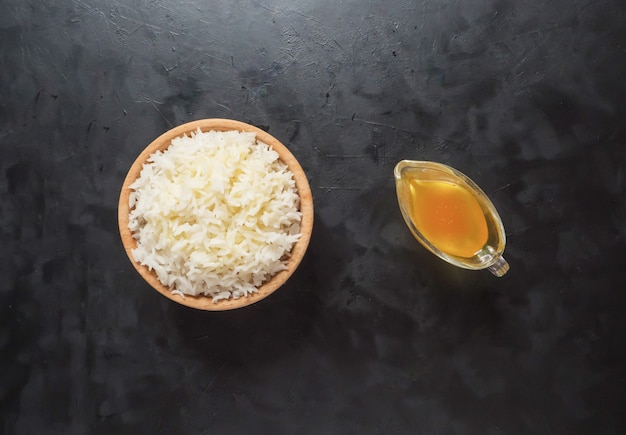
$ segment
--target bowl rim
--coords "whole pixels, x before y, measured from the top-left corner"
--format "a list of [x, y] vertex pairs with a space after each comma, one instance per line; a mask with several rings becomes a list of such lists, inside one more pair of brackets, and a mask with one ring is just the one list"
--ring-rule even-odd
[[[251, 305], [267, 297], [284, 284], [295, 271], [303, 259], [309, 244], [312, 232], [314, 214], [312, 193], [305, 173], [298, 161], [285, 145], [267, 132], [257, 127], [240, 121], [220, 118], [210, 118], [188, 122], [166, 131], [151, 142], [139, 155], [132, 164], [123, 182], [118, 203], [118, 225], [123, 246], [129, 259], [141, 277], [154, 289], [172, 301], [191, 308], [209, 311], [220, 311], [231, 310]], [[213, 302], [212, 297], [203, 295], [182, 297], [172, 293], [170, 288], [163, 285], [158, 279], [155, 272], [135, 261], [131, 251], [136, 247], [137, 243], [128, 227], [130, 209], [129, 204], [130, 186], [139, 175], [144, 164], [154, 152], [168, 148], [174, 138], [196, 131], [199, 127], [200, 131], [238, 131], [255, 133], [257, 140], [268, 145], [277, 152], [281, 161], [287, 165], [293, 175], [300, 200], [300, 210], [302, 214], [301, 227], [301, 237], [293, 246], [286, 270], [280, 271], [259, 288], [257, 292], [244, 297]]]

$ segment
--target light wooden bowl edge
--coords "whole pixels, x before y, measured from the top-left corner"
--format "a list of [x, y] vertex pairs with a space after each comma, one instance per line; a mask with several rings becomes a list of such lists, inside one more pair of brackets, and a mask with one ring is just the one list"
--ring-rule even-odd
[[[210, 311], [222, 311], [240, 308], [253, 304], [267, 297], [284, 284], [295, 271], [303, 259], [311, 239], [314, 216], [312, 192], [305, 173], [297, 160], [286, 146], [268, 133], [254, 126], [235, 120], [214, 118], [194, 121], [184, 124], [167, 131], [155, 139], [140, 153], [131, 166], [123, 182], [118, 205], [118, 224], [123, 246], [129, 259], [142, 278], [152, 287], [168, 299], [191, 308]], [[154, 272], [136, 262], [132, 255], [132, 251], [136, 246], [136, 242], [128, 228], [130, 184], [138, 177], [143, 165], [150, 155], [156, 151], [166, 149], [171, 143], [172, 139], [197, 130], [198, 127], [203, 131], [225, 131], [234, 130], [254, 132], [258, 140], [268, 145], [278, 153], [280, 158], [289, 168], [293, 174], [300, 199], [300, 210], [302, 214], [301, 229], [301, 236], [292, 249], [287, 265], [287, 269], [278, 273], [258, 289], [257, 293], [237, 299], [220, 300], [215, 304], [210, 296], [193, 296], [185, 295], [185, 298], [172, 294], [169, 288], [160, 283]]]

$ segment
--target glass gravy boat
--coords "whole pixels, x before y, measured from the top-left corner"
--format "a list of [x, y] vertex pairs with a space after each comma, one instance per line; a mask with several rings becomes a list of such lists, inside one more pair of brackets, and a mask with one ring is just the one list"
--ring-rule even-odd
[[399, 204], [405, 222], [416, 239], [431, 252], [447, 262], [462, 268], [477, 270], [485, 268], [500, 278], [509, 270], [509, 265], [502, 256], [507, 241], [501, 219], [492, 203], [483, 191], [469, 178], [455, 169], [440, 163], [421, 161], [402, 160], [395, 166], [394, 173]]

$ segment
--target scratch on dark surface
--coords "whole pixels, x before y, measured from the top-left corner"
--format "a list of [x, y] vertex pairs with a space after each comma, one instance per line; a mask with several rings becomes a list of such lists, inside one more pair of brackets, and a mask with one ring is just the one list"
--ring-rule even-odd
[[110, 33], [111, 29], [110, 25], [110, 21], [104, 12], [97, 8], [86, 4], [83, 2], [79, 0], [74, 0], [75, 2], [88, 10], [89, 10], [96, 15], [100, 16], [104, 21], [107, 29]]
[[26, 65], [26, 60], [27, 58], [32, 61], [32, 54], [28, 45], [25, 44], [23, 40], [22, 35], [20, 35], [20, 48], [22, 56], [22, 60], [25, 65]]
[[[513, 41], [517, 39], [538, 34], [553, 30], [559, 28], [560, 26], [556, 24], [539, 29], [536, 29], [531, 31], [517, 34], [507, 38], [495, 41], [490, 43], [490, 45], [503, 45], [517, 60], [517, 57], [511, 50], [506, 43], [506, 41]], [[545, 37], [544, 40], [538, 45], [542, 45], [545, 41]]]
[[[284, 38], [289, 40], [289, 42], [294, 42], [296, 39], [301, 37], [300, 33], [296, 30], [292, 23], [290, 26], [282, 31], [281, 34]], [[289, 31], [293, 32], [293, 35], [298, 38], [290, 37], [289, 32]]]
[[233, 64], [232, 56], [231, 55], [231, 60], [230, 62], [224, 59], [219, 58], [219, 57], [208, 54], [205, 53], [204, 56], [229, 66], [232, 66]]
[[178, 68], [178, 65], [175, 65], [171, 67], [167, 67], [164, 65], [162, 65], [162, 66], [167, 73], [168, 73]]
[[554, 24], [540, 29], [536, 29], [532, 31], [522, 33], [514, 35], [509, 39], [516, 39], [522, 37], [534, 35], [540, 33], [551, 30], [556, 29], [560, 27], [558, 24]]
[[222, 364], [218, 370], [217, 372], [209, 382], [205, 386], [202, 391], [202, 394], [206, 393], [207, 391], [211, 389], [211, 388], [224, 366]]
[[410, 130], [404, 129], [402, 129], [390, 124], [383, 123], [372, 121], [365, 120], [360, 118], [358, 118], [353, 115], [352, 120], [361, 122], [367, 125], [387, 128], [397, 132], [411, 133], [410, 134], [414, 133], [416, 132]]
[[[280, 33], [285, 36], [291, 30], [304, 44], [312, 43], [321, 47], [325, 50], [331, 49], [333, 45], [343, 51], [345, 51], [342, 45], [325, 30], [323, 28], [324, 22], [316, 19], [308, 15], [295, 10], [288, 10], [282, 13], [284, 18], [288, 23], [289, 28]], [[303, 29], [304, 26], [296, 24], [290, 16], [295, 15], [305, 19], [307, 21], [314, 23], [309, 27], [305, 27], [304, 30], [306, 38], [302, 38], [296, 28]], [[272, 13], [273, 15], [277, 16], [282, 15], [268, 7], [260, 5], [260, 7]]]
[[162, 102], [148, 98], [149, 97], [144, 97], [144, 99], [142, 100], [137, 100], [134, 102], [139, 103], [150, 103], [172, 129], [173, 125], [169, 120], [157, 106], [157, 104], [159, 105], [163, 104]]
[[145, 24], [142, 24], [137, 27], [132, 32], [128, 33], [128, 36], [132, 36], [141, 29], [147, 26], [143, 25]]
[[163, 104], [163, 102], [149, 98], [150, 97], [144, 97], [143, 99], [139, 100], [135, 100], [136, 103], [146, 103], [159, 104], [159, 105]]
[[318, 186], [318, 189], [325, 190], [328, 192], [337, 190], [341, 190], [354, 191], [361, 190], [361, 188], [359, 187], [351, 187], [331, 186]]
[[74, 0], [74, 2], [88, 10], [93, 11], [95, 10], [95, 8], [91, 6], [86, 4], [83, 2], [79, 0]]
[[334, 83], [331, 83], [329, 87], [325, 93], [325, 100], [321, 107], [322, 108], [326, 107], [329, 102], [330, 96], [330, 92], [333, 88], [334, 87]]
[[139, 25], [133, 32], [128, 35], [132, 35], [133, 34], [143, 27], [151, 28], [151, 29], [163, 31], [166, 30], [172, 31], [170, 29], [166, 29], [163, 27], [151, 24], [145, 21], [136, 19], [137, 18], [132, 18], [124, 15], [120, 15], [120, 18], [131, 22]]
[[520, 63], [519, 59], [506, 43], [503, 41], [499, 41], [501, 42], [496, 43], [496, 45], [500, 45], [504, 47], [511, 55], [515, 61], [518, 66]]
[[368, 158], [369, 156], [368, 155], [358, 154], [351, 155], [333, 154], [325, 154], [324, 157], [327, 158], [349, 159], [351, 159]]
[[214, 104], [215, 104], [220, 107], [231, 113], [233, 113], [232, 109], [229, 107], [223, 104], [219, 103], [215, 101], [214, 100]]
[[491, 23], [495, 20], [499, 12], [497, 9], [492, 16], [490, 22]]
[[582, 13], [585, 9], [591, 5], [595, 4], [596, 2], [596, 0], [591, 0], [581, 6], [578, 11], [578, 14]]
[[154, 102], [151, 102], [152, 105], [167, 123], [170, 128], [173, 128], [173, 125], [167, 118], [163, 113], [156, 105]]
[[269, 7], [262, 4], [258, 4], [257, 6], [270, 12], [275, 15], [278, 13], [273, 9], [272, 9]]
[[[381, 129], [374, 127], [372, 129], [371, 136], [372, 140], [369, 148], [371, 149], [372, 156], [376, 164], [382, 161], [382, 164], [385, 165], [385, 144], [383, 139], [383, 135]], [[382, 160], [379, 155], [379, 154], [379, 150], [382, 150]]]
[[437, 141], [437, 145], [435, 147], [436, 150], [439, 150], [447, 148], [448, 144], [452, 144], [458, 146], [464, 145], [463, 144], [459, 142], [444, 136], [433, 136], [433, 138], [432, 139]]
[[519, 61], [518, 66], [522, 65], [534, 54], [547, 42], [547, 37], [543, 39], [542, 39], [540, 43], [536, 46], [525, 56], [520, 60]]
[[511, 186], [512, 183], [508, 183], [504, 185], [495, 189], [494, 192], [500, 191], [505, 189]]
[[305, 19], [316, 23], [318, 24], [322, 24], [322, 22], [313, 18], [313, 17], [307, 15], [297, 11], [293, 10], [289, 11], [287, 11], [287, 13], [291, 13], [300, 16]]
[[529, 226], [521, 229], [506, 233], [507, 238], [509, 236], [518, 235], [527, 231], [533, 227]]
[[286, 67], [284, 67], [283, 72], [288, 68], [294, 63], [296, 59], [294, 55], [291, 51], [290, 49], [284, 48], [280, 48], [280, 52], [285, 55], [290, 57], [290, 60]]
[[437, 151], [444, 151], [447, 149], [448, 145], [448, 141], [444, 139], [440, 138], [437, 138], [437, 143], [434, 147], [434, 150]]

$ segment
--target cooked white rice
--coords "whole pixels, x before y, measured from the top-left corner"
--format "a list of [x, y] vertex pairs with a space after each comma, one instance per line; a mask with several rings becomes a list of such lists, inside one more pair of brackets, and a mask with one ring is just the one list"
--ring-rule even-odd
[[180, 296], [205, 294], [212, 297], [214, 302], [224, 299], [247, 296], [278, 272], [284, 269], [294, 243], [299, 239], [301, 215], [299, 211], [299, 199], [293, 175], [274, 150], [257, 140], [254, 133], [233, 131], [223, 132], [203, 132], [198, 129], [195, 133], [174, 139], [169, 147], [150, 156], [136, 181], [131, 184], [129, 228], [137, 242], [137, 248], [131, 251], [135, 261], [155, 271], [159, 281]]

